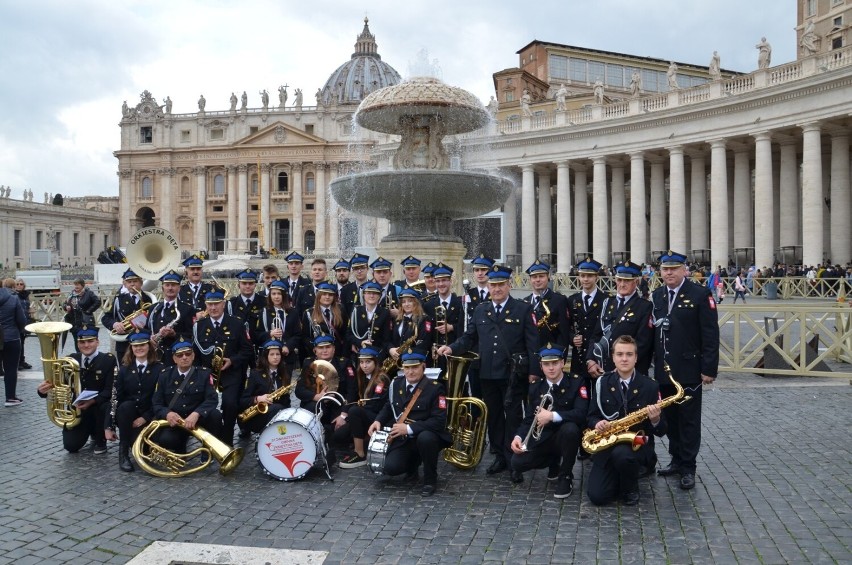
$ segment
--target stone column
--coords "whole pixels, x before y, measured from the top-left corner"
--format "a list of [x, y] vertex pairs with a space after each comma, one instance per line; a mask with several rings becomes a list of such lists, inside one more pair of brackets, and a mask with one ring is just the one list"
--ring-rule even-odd
[[691, 155], [690, 207], [690, 223], [691, 227], [690, 242], [691, 249], [708, 249], [707, 222], [706, 168], [704, 155]]
[[711, 144], [710, 228], [711, 268], [715, 269], [718, 265], [726, 266], [728, 262], [728, 256], [730, 248], [729, 240], [728, 211], [727, 168], [726, 153], [726, 140], [713, 140]]
[[654, 253], [668, 248], [667, 241], [667, 213], [666, 204], [664, 171], [665, 163], [661, 158], [657, 157], [651, 160], [651, 191], [650, 214], [651, 218], [650, 239], [650, 252]]
[[119, 241], [118, 245], [123, 246], [127, 245], [131, 237], [131, 202], [133, 191], [133, 171], [129, 169], [122, 169], [117, 173], [120, 180], [119, 217]]
[[850, 177], [849, 138], [846, 130], [832, 132], [831, 138], [830, 215], [831, 252], [830, 257], [834, 264], [839, 264], [843, 265], [852, 260], [852, 232], [850, 220], [851, 213], [850, 206]]
[[534, 262], [536, 258], [536, 223], [535, 200], [534, 175], [534, 166], [529, 164], [522, 166], [522, 177], [521, 210], [522, 215], [521, 230], [521, 234], [522, 264], [525, 268]]
[[292, 233], [293, 249], [297, 250], [304, 254], [303, 204], [302, 201], [302, 163], [293, 163], [291, 166], [292, 192], [292, 216], [293, 220], [291, 225]]
[[802, 195], [803, 259], [804, 264], [810, 266], [819, 265], [823, 260], [824, 251], [823, 230], [823, 204], [821, 146], [820, 124], [816, 123], [810, 123], [802, 126], [803, 134], [803, 148], [802, 171], [803, 180]]
[[316, 223], [315, 238], [317, 254], [324, 254], [327, 250], [327, 226], [326, 199], [328, 190], [326, 182], [325, 175], [328, 165], [324, 162], [319, 162], [315, 164], [315, 184], [316, 204], [315, 209]]
[[780, 224], [783, 228], [780, 232], [780, 243], [782, 247], [799, 245], [799, 217], [800, 212], [798, 187], [799, 183], [799, 169], [796, 152], [796, 138], [789, 138], [780, 143]]
[[[272, 237], [271, 212], [271, 193], [269, 177], [271, 167], [267, 162], [261, 165], [261, 170], [259, 178], [259, 184], [261, 208], [262, 236], [264, 248], [268, 250], [275, 246]], [[259, 235], [261, 234], [261, 230], [259, 230]]]
[[686, 236], [686, 201], [685, 168], [683, 147], [677, 146], [668, 149], [670, 158], [669, 197], [669, 247], [681, 253], [687, 253]]
[[549, 169], [541, 169], [538, 173], [538, 253], [541, 255], [552, 253], [552, 213], [551, 184], [551, 175]]
[[[588, 240], [588, 206], [587, 183], [587, 169], [585, 165], [573, 165], [575, 173], [574, 202], [574, 253], [591, 253], [591, 251]], [[607, 258], [595, 258], [602, 262], [607, 262]]]
[[248, 250], [248, 207], [247, 203], [248, 193], [248, 165], [242, 164], [238, 166], [239, 177], [238, 180], [238, 203], [237, 232], [236, 237], [239, 238], [235, 247], [238, 252], [243, 252]]
[[[328, 252], [334, 254], [339, 254], [340, 233], [339, 232], [340, 226], [339, 209], [337, 201], [329, 194], [329, 229]], [[330, 184], [340, 173], [341, 163], [335, 165], [329, 165], [329, 176], [328, 183]]]
[[[754, 247], [753, 238], [751, 203], [752, 195], [751, 184], [750, 149], [748, 145], [742, 144], [732, 144], [734, 156], [733, 187], [733, 248]], [[758, 267], [763, 266], [758, 263]]]
[[517, 229], [518, 225], [517, 202], [517, 194], [514, 185], [509, 196], [503, 207], [504, 213], [504, 225], [505, 229], [504, 236], [504, 260], [506, 260], [508, 255], [516, 255], [518, 251], [517, 242]]
[[561, 161], [556, 163], [557, 167], [556, 237], [557, 273], [568, 273], [573, 262], [571, 224], [571, 217], [572, 211], [570, 197], [570, 167], [568, 161]]
[[624, 165], [621, 159], [617, 159], [610, 162], [611, 178], [611, 220], [610, 224], [611, 236], [611, 252], [622, 252], [627, 251], [627, 210], [625, 198], [625, 176]]
[[630, 182], [631, 186], [630, 203], [631, 212], [630, 217], [630, 257], [632, 261], [642, 263], [646, 261], [648, 256], [647, 241], [646, 200], [644, 157], [644, 152], [630, 153], [631, 169]]
[[206, 172], [206, 167], [202, 166], [194, 167], [194, 172], [196, 176], [197, 189], [195, 227], [195, 251], [208, 250], [208, 244], [207, 207]]
[[774, 265], [774, 235], [775, 231], [774, 220], [774, 197], [772, 173], [772, 159], [771, 136], [768, 132], [762, 132], [755, 135], [755, 192], [754, 203], [755, 263], [758, 267]]
[[594, 257], [599, 261], [605, 264], [611, 264], [611, 260], [609, 244], [609, 210], [607, 190], [607, 179], [606, 158], [601, 156], [593, 158], [593, 209], [592, 222], [593, 240], [592, 244]]
[[223, 247], [226, 253], [236, 253], [236, 239], [238, 231], [238, 222], [237, 218], [238, 212], [237, 165], [229, 165], [227, 168], [227, 207], [228, 217], [226, 231], [227, 244]]
[[159, 226], [165, 230], [172, 231], [173, 227], [173, 216], [172, 205], [174, 198], [172, 188], [172, 180], [176, 172], [175, 168], [163, 168], [159, 170], [161, 191], [160, 200], [160, 217]]

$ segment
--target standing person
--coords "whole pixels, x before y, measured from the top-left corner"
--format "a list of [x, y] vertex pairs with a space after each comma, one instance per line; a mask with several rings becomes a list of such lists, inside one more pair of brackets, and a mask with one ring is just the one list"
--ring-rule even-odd
[[[129, 268], [122, 274], [123, 286], [116, 297], [106, 305], [101, 321], [102, 325], [108, 330], [122, 336], [132, 333], [138, 329], [143, 329], [147, 320], [146, 316], [133, 316], [138, 311], [155, 302], [154, 298], [146, 292], [142, 291], [142, 278]], [[119, 359], [123, 358], [128, 349], [129, 345], [126, 341], [116, 341], [115, 345], [116, 355]]]
[[14, 407], [20, 405], [23, 401], [16, 396], [17, 375], [22, 345], [21, 335], [27, 323], [27, 319], [19, 299], [13, 290], [15, 286], [15, 279], [8, 278], [3, 280], [3, 284], [0, 290], [0, 341], [2, 341], [2, 362], [4, 373], [4, 381], [6, 397], [5, 407]]
[[538, 333], [533, 319], [531, 306], [509, 295], [512, 268], [495, 264], [488, 273], [490, 300], [477, 306], [466, 332], [451, 344], [438, 349], [438, 355], [458, 355], [474, 350], [480, 355], [480, 380], [484, 402], [488, 409], [488, 428], [489, 442], [496, 451], [494, 460], [486, 472], [490, 475], [499, 473], [507, 469], [512, 453], [509, 444], [508, 433], [513, 433], [520, 425], [521, 400], [531, 384], [538, 380], [529, 365], [538, 348]]
[[369, 260], [369, 256], [355, 253], [349, 262], [354, 280], [353, 282], [358, 292], [358, 296], [353, 297], [353, 304], [364, 304], [361, 300], [361, 289], [365, 283], [369, 281], [369, 272], [368, 268]]
[[630, 335], [621, 335], [613, 341], [612, 354], [615, 370], [604, 374], [594, 383], [587, 421], [588, 427], [602, 433], [607, 431], [611, 423], [637, 411], [645, 410], [647, 418], [631, 427], [631, 432], [643, 432], [647, 442], [642, 444], [620, 442], [593, 455], [593, 466], [589, 476], [587, 492], [590, 501], [596, 505], [603, 505], [619, 499], [627, 506], [637, 505], [640, 499], [638, 484], [641, 469], [653, 468], [656, 463], [653, 436], [661, 437], [666, 432], [666, 422], [659, 407], [660, 391], [657, 382], [640, 373], [636, 365], [638, 359], [636, 342]]
[[183, 261], [187, 282], [181, 286], [179, 293], [179, 300], [188, 305], [197, 313], [205, 310], [205, 298], [207, 294], [218, 289], [212, 283], [203, 281], [203, 259], [196, 254]]
[[265, 296], [257, 293], [256, 290], [258, 279], [258, 273], [251, 269], [245, 269], [237, 275], [239, 290], [239, 294], [230, 298], [228, 306], [228, 313], [247, 323], [252, 316], [256, 316], [265, 304]]
[[539, 343], [553, 343], [567, 348], [569, 342], [568, 302], [565, 296], [549, 288], [550, 280], [550, 265], [541, 261], [536, 261], [525, 271], [529, 276], [532, 293], [523, 300], [533, 307], [533, 313], [539, 333]]
[[287, 286], [284, 282], [276, 280], [272, 282], [268, 290], [263, 309], [256, 313], [251, 314], [247, 322], [251, 339], [254, 345], [260, 352], [261, 358], [266, 343], [273, 339], [279, 343], [279, 354], [281, 361], [280, 376], [289, 380], [293, 370], [298, 362], [300, 339], [301, 339], [299, 313], [291, 306]]
[[[302, 302], [304, 293], [308, 292], [305, 288], [311, 286], [310, 280], [302, 275], [304, 256], [295, 251], [293, 251], [284, 258], [287, 262], [288, 276], [284, 281], [287, 285], [290, 293], [290, 301], [297, 309]], [[301, 316], [301, 310], [299, 312]]]
[[744, 280], [744, 274], [742, 270], [740, 270], [737, 275], [734, 282], [735, 297], [734, 298], [734, 304], [736, 304], [738, 298], [742, 298], [743, 303], [746, 304], [745, 296], [747, 288], [746, 288]]
[[382, 290], [381, 302], [390, 312], [393, 317], [397, 316], [399, 312], [398, 295], [399, 289], [395, 285], [390, 282], [392, 275], [392, 263], [380, 256], [370, 264], [373, 274], [374, 280], [381, 286]]
[[[495, 261], [482, 253], [470, 262], [475, 283], [466, 288], [465, 314], [462, 323], [462, 327], [458, 334], [459, 336], [466, 331], [475, 310], [478, 305], [487, 301], [490, 297], [488, 286], [488, 274]], [[483, 399], [482, 389], [480, 381], [480, 360], [476, 359], [470, 363], [467, 376], [471, 395], [476, 398]], [[493, 444], [489, 449], [494, 453]]]
[[685, 255], [670, 251], [661, 257], [661, 276], [665, 284], [653, 292], [653, 303], [656, 332], [654, 344], [655, 375], [662, 394], [667, 397], [675, 394], [675, 389], [664, 370], [667, 364], [675, 378], [692, 398], [685, 402], [667, 407], [664, 411], [668, 426], [669, 452], [673, 459], [667, 468], [658, 470], [661, 476], [680, 474], [680, 488], [687, 490], [695, 487], [696, 461], [700, 446], [701, 424], [702, 385], [713, 383], [718, 373], [719, 351], [718, 311], [709, 290], [686, 279]]
[[396, 286], [402, 289], [413, 288], [419, 292], [421, 290], [414, 285], [420, 281], [421, 265], [421, 260], [411, 255], [401, 260], [404, 275], [404, 279], [401, 279], [394, 282]]
[[341, 257], [333, 266], [332, 270], [334, 271], [335, 283], [337, 287], [339, 300], [344, 310], [344, 314], [348, 317], [353, 311], [358, 295], [358, 287], [354, 282], [350, 282], [351, 267], [349, 262]]
[[[432, 315], [435, 319], [433, 342], [439, 346], [453, 343], [463, 331], [464, 309], [461, 297], [455, 295], [452, 291], [452, 277], [454, 272], [452, 268], [441, 263], [433, 270], [432, 275], [436, 283], [437, 292], [433, 301]], [[438, 365], [442, 370], [446, 368], [446, 361], [445, 357], [438, 357]], [[435, 314], [442, 311], [444, 313], [439, 316]]]
[[73, 281], [73, 290], [71, 294], [64, 304], [65, 316], [64, 320], [72, 325], [70, 330], [74, 343], [75, 351], [79, 352], [77, 345], [77, 334], [84, 327], [94, 327], [95, 323], [94, 314], [101, 305], [100, 301], [95, 293], [86, 286], [85, 279], [78, 278]]
[[322, 282], [316, 288], [316, 299], [314, 304], [301, 315], [302, 329], [302, 350], [306, 355], [312, 348], [315, 338], [321, 335], [330, 335], [334, 341], [335, 349], [339, 355], [349, 356], [345, 346], [347, 320], [339, 303], [336, 286], [326, 282]]
[[389, 339], [386, 344], [388, 356], [398, 361], [402, 354], [410, 348], [431, 353], [433, 340], [432, 331], [435, 323], [424, 311], [417, 291], [411, 288], [406, 288], [399, 292], [400, 307], [399, 314], [395, 317]]
[[[20, 278], [15, 281], [15, 291], [24, 311], [26, 320], [28, 324], [34, 322], [32, 315], [33, 311], [30, 300], [30, 292], [26, 288], [26, 284], [24, 280]], [[21, 352], [18, 367], [19, 370], [27, 370], [33, 368], [30, 364], [26, 362], [25, 355], [25, 341], [28, 332], [25, 330], [20, 331], [21, 345]]]
[[188, 337], [191, 333], [196, 313], [192, 307], [178, 299], [181, 277], [176, 271], [171, 270], [160, 277], [162, 296], [161, 300], [152, 304], [148, 311], [147, 331], [151, 334], [152, 338], [151, 348], [155, 350], [165, 366], [170, 366], [174, 363], [171, 348], [174, 343]]
[[379, 363], [385, 358], [386, 345], [390, 338], [392, 323], [389, 311], [379, 303], [382, 290], [378, 283], [370, 281], [365, 283], [362, 289], [363, 305], [356, 305], [350, 316], [347, 331], [347, 342], [348, 346], [347, 353], [361, 359], [359, 352], [364, 348], [373, 348], [379, 351]]

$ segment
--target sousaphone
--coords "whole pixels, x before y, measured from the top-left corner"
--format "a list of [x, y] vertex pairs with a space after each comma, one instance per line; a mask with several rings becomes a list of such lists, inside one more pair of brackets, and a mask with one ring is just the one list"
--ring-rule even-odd
[[176, 238], [167, 230], [154, 226], [141, 229], [134, 234], [127, 246], [126, 255], [128, 266], [145, 281], [156, 281], [167, 272], [178, 268], [181, 264], [181, 255], [180, 246]]

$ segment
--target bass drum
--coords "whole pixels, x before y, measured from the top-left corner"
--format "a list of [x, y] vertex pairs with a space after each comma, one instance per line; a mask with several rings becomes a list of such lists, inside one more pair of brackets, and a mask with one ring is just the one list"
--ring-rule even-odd
[[292, 481], [303, 478], [314, 465], [322, 451], [323, 433], [321, 425], [315, 414], [300, 408], [287, 408], [278, 412], [260, 434], [256, 444], [256, 456], [265, 473], [279, 480]]
[[386, 456], [388, 448], [388, 440], [390, 429], [385, 427], [385, 429], [374, 432], [369, 442], [367, 452], [367, 466], [369, 470], [378, 475], [383, 474]]

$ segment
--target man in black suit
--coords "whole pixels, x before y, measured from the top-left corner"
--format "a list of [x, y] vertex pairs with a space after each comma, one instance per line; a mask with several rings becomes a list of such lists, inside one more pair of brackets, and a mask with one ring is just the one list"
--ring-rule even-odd
[[494, 462], [487, 470], [487, 474], [496, 474], [506, 470], [512, 453], [509, 444], [508, 433], [515, 433], [521, 422], [521, 402], [530, 385], [538, 379], [531, 367], [533, 357], [538, 349], [538, 333], [533, 318], [531, 306], [509, 295], [512, 270], [506, 266], [494, 265], [488, 273], [490, 300], [477, 307], [465, 333], [449, 346], [443, 346], [438, 349], [438, 355], [458, 355], [475, 349], [480, 357], [480, 381], [482, 388], [483, 399], [488, 409], [488, 424], [489, 442], [496, 451]]
[[[569, 497], [573, 489], [573, 468], [588, 412], [588, 390], [583, 379], [578, 375], [564, 372], [566, 350], [559, 345], [548, 343], [538, 353], [544, 378], [530, 387], [530, 399], [526, 416], [511, 443], [513, 454], [511, 461], [512, 481], [518, 483], [523, 481], [523, 472], [532, 469], [548, 467], [547, 479], [557, 481], [554, 497], [558, 499]], [[542, 400], [549, 394], [549, 402]]]
[[[430, 301], [432, 308], [430, 314], [435, 320], [433, 343], [439, 345], [437, 346], [453, 343], [463, 330], [464, 312], [461, 298], [452, 293], [452, 283], [453, 269], [441, 263], [431, 272], [436, 284], [437, 292], [434, 299]], [[441, 356], [438, 360], [438, 366], [443, 370], [446, 366], [446, 359]]]
[[181, 286], [178, 297], [180, 301], [190, 306], [195, 313], [204, 311], [205, 307], [204, 301], [207, 293], [217, 290], [217, 287], [211, 283], [202, 281], [203, 275], [202, 271], [203, 261], [199, 256], [193, 255], [183, 262], [187, 282]]
[[345, 315], [349, 316], [354, 308], [358, 294], [358, 286], [349, 280], [351, 271], [350, 263], [341, 257], [333, 266], [332, 270], [334, 271], [335, 278], [335, 282], [338, 292], [339, 302], [344, 311]]
[[[105, 308], [101, 320], [102, 325], [108, 330], [125, 337], [123, 341], [115, 341], [116, 358], [122, 360], [129, 347], [126, 339], [127, 335], [145, 327], [147, 315], [133, 315], [143, 309], [144, 304], [151, 304], [155, 302], [154, 298], [146, 292], [142, 291], [142, 279], [132, 269], [128, 269], [122, 274], [123, 286]], [[131, 326], [129, 330], [123, 326], [128, 322]]]
[[[452, 438], [447, 430], [447, 403], [444, 388], [440, 381], [424, 378], [426, 353], [410, 350], [402, 355], [404, 376], [397, 377], [391, 382], [387, 401], [368, 430], [369, 437], [386, 426], [391, 427], [388, 448], [382, 473], [393, 476], [405, 473], [412, 478], [417, 477], [417, 469], [422, 461], [424, 469], [424, 478], [421, 495], [427, 497], [435, 494], [437, 482], [437, 461], [440, 450], [451, 445]], [[410, 403], [412, 407], [404, 421], [400, 421], [400, 417]]]
[[590, 501], [596, 505], [603, 505], [620, 498], [625, 505], [632, 506], [639, 503], [638, 479], [642, 470], [656, 465], [653, 436], [661, 437], [666, 432], [666, 423], [659, 406], [660, 394], [658, 384], [638, 371], [636, 342], [630, 335], [621, 335], [612, 344], [612, 358], [616, 368], [597, 379], [593, 385], [587, 423], [588, 427], [605, 435], [612, 422], [624, 418], [629, 414], [642, 410], [646, 410], [646, 419], [630, 427], [630, 432], [644, 432], [644, 436], [637, 435], [631, 442], [619, 442], [607, 448], [596, 451], [592, 457], [593, 465], [589, 477], [587, 492]]
[[656, 332], [654, 344], [654, 362], [656, 379], [664, 396], [675, 395], [675, 389], [663, 368], [668, 365], [674, 378], [684, 387], [691, 400], [667, 407], [664, 411], [668, 426], [669, 452], [673, 459], [668, 467], [658, 470], [661, 476], [681, 474], [680, 487], [686, 491], [695, 487], [696, 460], [700, 445], [702, 384], [713, 384], [717, 375], [719, 356], [719, 330], [716, 304], [711, 293], [706, 287], [694, 283], [686, 279], [686, 255], [669, 251], [660, 257], [660, 272], [664, 285], [655, 290], [652, 295]]
[[586, 384], [590, 386], [591, 378], [586, 367], [586, 358], [593, 332], [600, 318], [600, 313], [604, 301], [611, 297], [608, 293], [598, 288], [599, 274], [602, 264], [589, 257], [578, 264], [578, 276], [582, 290], [568, 297], [568, 316], [569, 330], [571, 334], [571, 360], [570, 371], [586, 379]]
[[299, 315], [303, 312], [300, 308], [306, 292], [311, 292], [305, 287], [310, 287], [311, 283], [309, 279], [301, 275], [303, 267], [304, 256], [295, 251], [293, 251], [284, 258], [287, 262], [288, 277], [282, 280], [287, 284], [289, 292], [291, 304], [299, 310]]
[[239, 319], [245, 324], [250, 318], [257, 316], [266, 304], [265, 296], [257, 293], [256, 290], [259, 273], [251, 269], [245, 269], [237, 275], [239, 290], [239, 294], [230, 298], [227, 311], [231, 315]]
[[161, 277], [162, 299], [151, 305], [148, 311], [147, 329], [152, 337], [152, 347], [156, 347], [165, 366], [170, 366], [174, 364], [171, 348], [175, 342], [187, 339], [191, 334], [196, 312], [188, 304], [181, 302], [178, 298], [180, 287], [181, 275], [171, 269]]
[[653, 354], [653, 339], [654, 333], [652, 316], [653, 304], [641, 297], [637, 291], [638, 284], [641, 277], [641, 270], [638, 264], [628, 261], [616, 267], [616, 281], [617, 295], [606, 300], [602, 307], [600, 318], [594, 329], [586, 359], [588, 373], [594, 378], [615, 369], [611, 354], [611, 346], [615, 339], [622, 335], [630, 335], [636, 340], [638, 351], [637, 370], [644, 375], [648, 374]]
[[529, 276], [532, 293], [523, 300], [533, 306], [533, 312], [539, 333], [539, 343], [551, 343], [560, 345], [564, 348], [568, 346], [570, 329], [567, 314], [567, 297], [549, 288], [550, 278], [550, 265], [541, 261], [536, 261], [525, 271]]
[[[465, 314], [466, 318], [462, 320], [462, 327], [459, 334], [467, 328], [475, 310], [478, 305], [487, 301], [490, 297], [488, 286], [488, 274], [495, 261], [483, 254], [481, 254], [470, 262], [474, 278], [473, 284], [469, 284], [466, 290]], [[470, 363], [468, 371], [468, 380], [472, 397], [483, 399], [480, 381], [480, 361], [476, 359]], [[493, 444], [490, 448], [493, 454], [494, 450]]]

